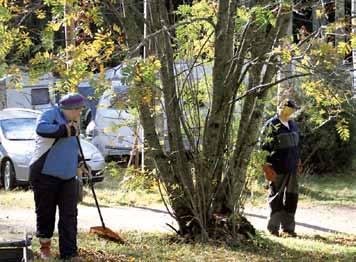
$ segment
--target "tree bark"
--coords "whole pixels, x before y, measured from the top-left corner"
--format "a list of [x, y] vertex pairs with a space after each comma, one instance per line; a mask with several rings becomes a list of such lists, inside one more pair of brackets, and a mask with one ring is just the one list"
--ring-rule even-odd
[[[335, 19], [336, 23], [337, 21], [341, 22], [345, 20], [345, 0], [336, 0], [335, 3]], [[339, 42], [344, 42], [345, 40], [345, 32], [344, 28], [340, 28], [340, 29], [336, 31], [336, 35], [337, 34], [335, 38], [336, 40], [336, 46], [337, 46]]]

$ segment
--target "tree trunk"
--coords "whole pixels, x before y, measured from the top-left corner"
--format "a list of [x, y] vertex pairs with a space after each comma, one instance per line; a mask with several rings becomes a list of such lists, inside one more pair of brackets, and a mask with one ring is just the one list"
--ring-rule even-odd
[[7, 100], [6, 93], [6, 78], [2, 79], [4, 80], [0, 80], [0, 110], [5, 109], [6, 107], [6, 98]]
[[[243, 192], [246, 181], [246, 173], [252, 151], [257, 142], [262, 121], [264, 108], [268, 91], [264, 91], [255, 95], [248, 96], [244, 101], [237, 138], [235, 144], [235, 149], [229, 167], [217, 194], [214, 212], [221, 213], [231, 214], [238, 211], [241, 207], [239, 201]], [[288, 10], [283, 10], [286, 14], [280, 14], [278, 18], [276, 28], [270, 29], [269, 32], [254, 32], [253, 36], [254, 42], [251, 52], [253, 58], [262, 56], [265, 50], [272, 50], [277, 41], [286, 35], [291, 17], [291, 9]], [[249, 89], [259, 84], [269, 83], [276, 76], [276, 66], [275, 68], [276, 57], [269, 57], [266, 61], [262, 61], [252, 66], [249, 72]]]
[[[183, 99], [177, 91], [178, 87], [174, 69], [174, 51], [173, 47], [174, 39], [170, 27], [167, 8], [164, 0], [148, 1], [148, 20], [150, 33], [158, 32], [153, 39], [154, 50], [161, 64], [160, 77], [168, 130], [169, 152], [165, 152], [159, 143], [155, 122], [154, 110], [142, 100], [139, 106], [140, 119], [145, 130], [145, 136], [159, 172], [161, 182], [165, 185], [174, 215], [178, 222], [180, 233], [193, 238], [198, 237], [204, 241], [213, 236], [230, 234], [235, 238], [237, 230], [235, 222], [245, 225], [238, 228], [253, 233], [254, 229], [241, 215], [237, 210], [240, 206], [240, 197], [243, 193], [246, 177], [246, 171], [250, 156], [258, 136], [264, 109], [264, 101], [267, 95], [267, 91], [246, 98], [244, 105], [237, 137], [231, 138], [234, 109], [235, 105], [233, 101], [241, 87], [240, 81], [244, 78], [244, 70], [248, 70], [250, 76], [249, 89], [261, 84], [269, 83], [275, 75], [275, 57], [268, 54], [278, 43], [279, 39], [285, 35], [285, 15], [279, 15], [276, 27], [268, 26], [264, 29], [253, 22], [247, 23], [242, 32], [236, 32], [235, 19], [238, 1], [230, 0], [219, 0], [215, 30], [214, 62], [212, 76], [212, 104], [205, 125], [202, 144], [196, 152], [189, 152], [193, 156], [188, 159], [183, 141], [183, 135], [188, 135], [186, 130], [182, 131], [183, 110], [180, 105]], [[140, 90], [147, 88], [143, 82], [136, 81], [136, 88]], [[128, 38], [131, 34], [132, 28], [125, 28]], [[249, 60], [256, 60], [248, 66], [243, 66]], [[228, 216], [227, 220], [220, 218], [221, 213]], [[138, 43], [133, 31], [134, 41], [129, 43]], [[282, 4], [277, 8], [281, 14]], [[266, 5], [268, 1], [258, 1]], [[228, 148], [232, 148], [231, 152], [227, 152]], [[141, 76], [139, 71], [136, 76]]]

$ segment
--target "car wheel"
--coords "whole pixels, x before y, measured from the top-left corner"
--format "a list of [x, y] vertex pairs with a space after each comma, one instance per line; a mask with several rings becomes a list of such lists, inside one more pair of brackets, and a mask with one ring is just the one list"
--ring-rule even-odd
[[9, 191], [15, 188], [16, 186], [16, 176], [15, 171], [13, 165], [10, 160], [6, 160], [6, 161], [4, 164], [2, 172], [3, 184], [5, 190], [8, 191]]

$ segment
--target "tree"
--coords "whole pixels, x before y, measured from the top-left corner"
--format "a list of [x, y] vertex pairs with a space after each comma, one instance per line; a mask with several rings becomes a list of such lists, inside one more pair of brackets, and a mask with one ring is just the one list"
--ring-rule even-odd
[[[301, 45], [309, 43], [309, 38], [296, 45], [286, 36], [292, 12], [292, 1], [267, 1], [263, 0], [245, 1], [227, 0], [211, 1], [207, 0], [197, 1], [190, 5], [180, 5], [173, 16], [165, 0], [149, 0], [147, 20], [142, 17], [142, 1], [72, 1], [72, 14], [64, 18], [62, 1], [52, 0], [43, 2], [48, 10], [48, 15], [41, 5], [28, 9], [39, 17], [48, 19], [41, 34], [42, 38], [35, 53], [28, 52], [33, 44], [27, 32], [27, 27], [15, 28], [14, 23], [20, 16], [22, 10], [14, 0], [11, 5], [2, 6], [4, 11], [0, 17], [0, 23], [3, 27], [2, 38], [10, 37], [6, 42], [6, 50], [0, 54], [1, 63], [8, 73], [19, 69], [19, 63], [8, 66], [10, 52], [15, 57], [31, 54], [25, 67], [35, 76], [47, 71], [54, 72], [60, 77], [57, 88], [66, 91], [74, 87], [85, 78], [92, 77], [94, 72], [104, 72], [105, 66], [111, 63], [113, 57], [127, 58], [123, 65], [124, 81], [130, 86], [129, 105], [137, 109], [144, 130], [148, 154], [153, 160], [155, 173], [160, 185], [166, 192], [169, 209], [178, 222], [178, 231], [181, 235], [206, 241], [210, 237], [230, 237], [234, 239], [254, 233], [254, 229], [242, 215], [247, 177], [247, 170], [253, 149], [257, 143], [270, 88], [288, 79], [314, 74], [318, 60], [329, 62], [322, 50], [321, 56], [302, 55]], [[77, 43], [66, 46], [54, 44], [54, 34], [61, 33], [64, 24], [75, 25]], [[300, 60], [299, 69], [277, 80], [275, 75], [293, 60]], [[139, 57], [143, 46], [147, 47], [149, 56], [145, 61]], [[147, 24], [148, 34], [144, 39], [142, 32], [143, 23]], [[158, 129], [159, 123], [168, 129], [163, 131]], [[66, 53], [70, 53], [71, 61], [66, 60]]]
[[[170, 23], [165, 1], [149, 1], [149, 17], [147, 22], [151, 33], [149, 37], [154, 46], [153, 51], [159, 61], [161, 89], [152, 84], [151, 78], [154, 73], [149, 74], [142, 68], [148, 68], [150, 63], [139, 61], [131, 68], [132, 76], [127, 79], [143, 95], [137, 102], [149, 149], [155, 161], [159, 178], [165, 187], [174, 216], [178, 222], [180, 234], [204, 239], [215, 236], [224, 231], [235, 238], [239, 232], [246, 234], [253, 233], [253, 229], [246, 223], [241, 214], [247, 168], [250, 156], [258, 138], [268, 86], [273, 86], [278, 63], [276, 50], [285, 35], [287, 22], [290, 18], [291, 6], [287, 3], [264, 1], [251, 1], [248, 6], [241, 5], [236, 1], [221, 0], [217, 3], [208, 1], [200, 1], [191, 6], [183, 6], [178, 10], [182, 18], [176, 25]], [[154, 127], [157, 121], [155, 109], [143, 98], [155, 91], [163, 96], [165, 114], [167, 119], [169, 151], [165, 151], [159, 143], [159, 137]], [[192, 84], [187, 84], [190, 75], [198, 65], [208, 66], [213, 60], [211, 81], [207, 80], [203, 81], [204, 88], [199, 87], [199, 79]], [[188, 79], [178, 81], [180, 73], [175, 70], [175, 57], [185, 61], [188, 73], [183, 75]], [[234, 119], [237, 97], [245, 92], [253, 93], [245, 98], [239, 120]], [[199, 110], [201, 101], [198, 96], [202, 93], [207, 95], [208, 114], [204, 116]], [[130, 40], [130, 28], [125, 28], [126, 36]], [[244, 86], [243, 79], [248, 75], [248, 86]], [[188, 155], [185, 146], [185, 138], [189, 143]], [[191, 34], [182, 34], [182, 27]], [[125, 12], [127, 20], [131, 12]], [[189, 100], [191, 104], [186, 106], [185, 100]], [[131, 49], [141, 44], [137, 42]], [[197, 126], [199, 130], [193, 133]], [[143, 44], [148, 42], [145, 38]]]

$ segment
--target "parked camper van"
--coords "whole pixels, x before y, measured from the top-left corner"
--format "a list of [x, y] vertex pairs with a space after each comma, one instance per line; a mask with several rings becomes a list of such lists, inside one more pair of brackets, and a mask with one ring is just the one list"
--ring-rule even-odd
[[46, 74], [39, 78], [35, 81], [31, 81], [27, 73], [24, 73], [19, 88], [15, 88], [11, 82], [13, 77], [9, 76], [0, 79], [0, 89], [5, 91], [5, 102], [3, 106], [7, 108], [24, 108], [38, 110], [42, 111], [53, 107], [51, 90], [53, 86], [55, 81], [54, 77], [50, 74]]

